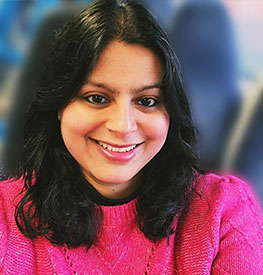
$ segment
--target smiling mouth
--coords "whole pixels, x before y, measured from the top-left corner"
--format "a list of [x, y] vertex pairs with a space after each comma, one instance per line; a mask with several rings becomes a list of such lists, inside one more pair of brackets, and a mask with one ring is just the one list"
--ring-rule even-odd
[[93, 141], [105, 149], [106, 149], [113, 152], [123, 153], [128, 152], [133, 150], [138, 146], [142, 144], [143, 142], [136, 144], [128, 146], [116, 147], [112, 145], [110, 145], [106, 143], [93, 139], [92, 139]]

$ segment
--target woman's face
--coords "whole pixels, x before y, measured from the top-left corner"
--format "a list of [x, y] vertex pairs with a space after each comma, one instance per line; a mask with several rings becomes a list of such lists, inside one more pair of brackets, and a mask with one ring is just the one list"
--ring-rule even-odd
[[102, 53], [96, 65], [79, 92], [78, 96], [60, 112], [61, 128], [62, 136], [67, 149], [79, 164], [88, 181], [102, 194], [107, 197], [116, 198], [126, 197], [137, 189], [140, 183], [140, 171], [157, 153], [162, 147], [166, 139], [169, 126], [169, 117], [162, 103], [160, 87], [162, 72], [162, 67], [156, 55], [148, 49], [137, 45], [133, 45], [122, 42], [112, 41]]

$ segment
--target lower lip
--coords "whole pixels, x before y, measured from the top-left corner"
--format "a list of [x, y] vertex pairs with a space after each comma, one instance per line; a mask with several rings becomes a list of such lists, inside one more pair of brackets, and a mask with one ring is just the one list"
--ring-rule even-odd
[[123, 163], [127, 162], [133, 159], [136, 155], [136, 153], [141, 145], [137, 145], [134, 149], [127, 152], [117, 152], [108, 150], [96, 143], [101, 154], [109, 160], [111, 161]]

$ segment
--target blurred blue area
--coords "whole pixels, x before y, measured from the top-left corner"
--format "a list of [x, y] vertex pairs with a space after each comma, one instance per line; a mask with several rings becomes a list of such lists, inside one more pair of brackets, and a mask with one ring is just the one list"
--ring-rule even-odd
[[0, 118], [0, 140], [3, 140], [5, 136], [6, 131], [5, 127], [6, 129], [6, 125], [4, 121], [5, 120], [1, 120]]
[[20, 53], [18, 49], [15, 48], [11, 41], [11, 37], [12, 29], [13, 25], [20, 13], [20, 11], [22, 7], [22, 1], [2, 1], [1, 5], [0, 6], [0, 60], [1, 64], [11, 62], [9, 63], [14, 63], [16, 64], [21, 62], [22, 57], [22, 53]]
[[0, 2], [0, 66], [3, 67], [4, 65], [10, 67], [17, 66], [21, 65], [24, 59], [27, 50], [30, 43], [34, 37], [35, 32], [42, 17], [45, 13], [59, 4], [60, 0], [39, 0], [35, 1], [21, 0], [4, 0]]
[[173, 46], [181, 64], [187, 91], [189, 97], [195, 125], [200, 132], [200, 144], [202, 165], [207, 169], [213, 169], [219, 167], [222, 156], [222, 151], [228, 137], [239, 107], [240, 94], [238, 86], [238, 74], [237, 51], [232, 23], [226, 10], [222, 2], [214, 1], [210, 1], [205, 4], [199, 1], [189, 1], [178, 8], [174, 17], [171, 23], [169, 34]]
[[[244, 66], [245, 57], [242, 53], [250, 53], [249, 47], [243, 52], [235, 25], [237, 17], [233, 19], [225, 0], [139, 0], [156, 15], [167, 32], [181, 64], [188, 96], [192, 109], [194, 122], [200, 133], [200, 148], [201, 164], [203, 168], [217, 172], [231, 172], [247, 180], [256, 191], [263, 202], [263, 97], [263, 83], [259, 80], [260, 68], [258, 60], [262, 59], [263, 52], [251, 52], [255, 61], [254, 67], [250, 60], [249, 66]], [[10, 156], [16, 157], [15, 152], [10, 149], [12, 138], [12, 129], [21, 127], [26, 107], [30, 102], [34, 88], [37, 83], [47, 50], [51, 43], [52, 28], [67, 19], [74, 10], [73, 6], [77, 9], [81, 6], [87, 4], [89, 0], [72, 1], [68, 0], [23, 0], [15, 1], [1, 0], [0, 5], [0, 161], [11, 162]], [[254, 88], [250, 89], [240, 84], [247, 81], [252, 82]], [[11, 105], [3, 104], [8, 96]], [[250, 98], [257, 98], [254, 103], [249, 103]], [[238, 5], [240, 1], [236, 0], [232, 5]], [[240, 58], [243, 64], [241, 69]], [[241, 131], [239, 125], [243, 125]]]
[[157, 0], [141, 0], [140, 2], [147, 8], [155, 15], [157, 16], [159, 21], [164, 28], [168, 29], [170, 24], [170, 21], [173, 17], [173, 15], [175, 11], [175, 6], [176, 0], [167, 0], [163, 1]]

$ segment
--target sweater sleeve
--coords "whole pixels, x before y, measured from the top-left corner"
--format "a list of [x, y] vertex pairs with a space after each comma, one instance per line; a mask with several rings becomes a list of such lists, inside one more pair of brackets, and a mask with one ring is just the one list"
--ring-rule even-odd
[[263, 218], [258, 205], [254, 196], [247, 184], [246, 184], [236, 177], [229, 176], [225, 178], [228, 183], [224, 185], [225, 190], [222, 193], [221, 201], [223, 206], [220, 210], [221, 214], [219, 241], [218, 251], [212, 265], [212, 275], [223, 274], [236, 274], [240, 275], [251, 274], [263, 274]]
[[2, 270], [3, 262], [6, 254], [7, 248], [7, 226], [6, 217], [4, 209], [4, 204], [3, 199], [0, 192], [0, 273]]
[[23, 186], [22, 181], [11, 179], [0, 183], [0, 274], [15, 274], [26, 275], [35, 274], [34, 251], [32, 240], [25, 237], [19, 230], [16, 224], [14, 217], [15, 206], [19, 198], [21, 190]]
[[8, 241], [8, 230], [7, 215], [5, 207], [5, 198], [4, 194], [8, 194], [8, 190], [5, 190], [5, 184], [7, 184], [7, 181], [4, 181], [0, 182], [0, 274], [2, 274], [4, 261], [7, 253]]

